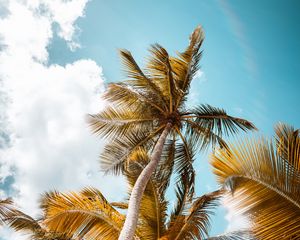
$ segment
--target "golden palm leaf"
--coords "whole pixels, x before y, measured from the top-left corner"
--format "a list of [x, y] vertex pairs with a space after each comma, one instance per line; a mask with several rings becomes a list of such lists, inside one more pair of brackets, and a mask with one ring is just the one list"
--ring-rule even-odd
[[300, 133], [299, 129], [295, 129], [291, 126], [290, 126], [286, 124], [280, 123], [275, 126], [275, 132], [276, 136], [275, 137], [278, 150], [278, 153], [299, 171], [300, 171]]
[[244, 230], [245, 231], [241, 230], [242, 231], [238, 231], [230, 232], [220, 235], [213, 237], [211, 237], [204, 240], [256, 240], [256, 239], [250, 231]]
[[73, 192], [66, 194], [55, 192], [51, 192], [44, 195], [41, 202], [41, 207], [44, 213], [44, 223], [50, 231], [59, 232], [63, 233], [68, 237], [72, 238], [101, 239], [116, 239], [121, 229], [125, 217], [112, 207], [98, 190], [91, 188], [87, 188], [78, 193]]
[[13, 212], [15, 208], [14, 207], [13, 202], [11, 198], [6, 198], [8, 199], [4, 199], [0, 200], [0, 223], [2, 224], [5, 220], [11, 213], [12, 212]]
[[[215, 153], [212, 158], [212, 164], [219, 183], [230, 188], [233, 195], [230, 199], [230, 206], [237, 211], [244, 214], [251, 220], [253, 233], [260, 239], [296, 239], [300, 237], [300, 172], [291, 164], [300, 160], [298, 159], [291, 159], [287, 161], [280, 147], [278, 152], [274, 142], [263, 139], [257, 140], [246, 140], [234, 145], [230, 145], [230, 151], [222, 150]], [[285, 144], [286, 148], [289, 149], [289, 140]], [[297, 153], [292, 156], [298, 157]], [[293, 146], [293, 141], [290, 142]]]

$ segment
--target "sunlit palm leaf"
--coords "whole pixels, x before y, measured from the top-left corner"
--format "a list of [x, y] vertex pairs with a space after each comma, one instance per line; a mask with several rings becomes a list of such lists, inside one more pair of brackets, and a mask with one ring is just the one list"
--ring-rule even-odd
[[231, 232], [224, 234], [213, 237], [208, 238], [205, 240], [256, 240], [258, 239], [254, 237], [250, 231], [233, 231], [235, 232]]
[[7, 199], [0, 200], [0, 223], [2, 224], [5, 219], [7, 219], [8, 216], [13, 212], [14, 212], [15, 208], [13, 205], [13, 202], [11, 198], [7, 198]]
[[300, 237], [300, 190], [299, 186], [300, 182], [300, 173], [287, 162], [281, 155], [277, 153], [273, 143], [263, 139], [258, 140], [248, 140], [230, 147], [230, 152], [224, 151], [216, 152], [212, 159], [212, 164], [214, 168], [214, 172], [217, 176], [219, 183], [224, 184], [230, 188], [233, 193], [233, 197], [230, 197], [230, 205], [236, 210], [250, 217], [253, 224], [252, 229], [254, 234], [258, 237], [265, 240], [272, 239], [295, 239]]
[[65, 194], [56, 192], [52, 192], [44, 195], [41, 204], [41, 206], [44, 212], [46, 226], [52, 231], [65, 233], [69, 237], [74, 237], [90, 239], [104, 238], [105, 239], [116, 239], [122, 226], [124, 220], [124, 216], [115, 210], [106, 200], [98, 190], [90, 188], [87, 188], [79, 193], [73, 193]]
[[159, 87], [154, 82], [151, 78], [151, 76], [146, 76], [144, 72], [140, 69], [138, 65], [135, 61], [130, 52], [126, 50], [121, 50], [120, 53], [123, 63], [125, 67], [125, 71], [126, 75], [133, 81], [126, 81], [127, 84], [133, 88], [141, 90], [142, 93], [147, 94], [150, 98], [151, 99], [156, 99], [156, 103], [158, 101], [163, 107], [164, 105], [163, 109], [167, 110], [168, 108], [166, 107], [168, 103], [163, 97], [163, 95]]
[[157, 44], [151, 46], [150, 51], [152, 55], [147, 66], [147, 70], [153, 79], [160, 89], [164, 99], [167, 99], [168, 103], [169, 111], [172, 112], [175, 108], [175, 103], [179, 95], [177, 84], [173, 78], [173, 72], [170, 61], [169, 56], [167, 52], [163, 47]]
[[174, 78], [180, 91], [180, 94], [176, 102], [176, 107], [180, 107], [184, 103], [189, 92], [190, 83], [198, 70], [199, 70], [199, 62], [201, 57], [202, 51], [201, 53], [200, 48], [204, 39], [204, 34], [200, 26], [198, 26], [193, 33], [190, 38], [190, 43], [187, 49], [183, 53], [178, 53], [178, 57], [171, 58], [171, 64], [174, 74]]
[[148, 119], [146, 114], [140, 117], [134, 112], [127, 109], [116, 108], [109, 106], [99, 114], [91, 115], [87, 118], [94, 133], [99, 133], [100, 136], [108, 138], [115, 138], [116, 136], [129, 134], [133, 132], [141, 131], [145, 131], [153, 128], [153, 120], [150, 116]]

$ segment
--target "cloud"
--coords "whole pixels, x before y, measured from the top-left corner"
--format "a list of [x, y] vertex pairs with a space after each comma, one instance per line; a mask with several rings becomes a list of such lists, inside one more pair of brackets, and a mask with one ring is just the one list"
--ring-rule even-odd
[[195, 75], [191, 83], [190, 92], [188, 96], [188, 101], [191, 106], [196, 105], [200, 103], [199, 101], [200, 95], [200, 90], [202, 86], [201, 85], [206, 82], [207, 82], [207, 79], [205, 74], [200, 68], [195, 74]]
[[[35, 215], [39, 212], [37, 208], [40, 194], [46, 191], [55, 189], [62, 190], [77, 190], [87, 185], [97, 187], [107, 196], [114, 200], [118, 199], [120, 192], [124, 191], [123, 179], [108, 176], [104, 177], [99, 172], [97, 158], [103, 143], [90, 134], [89, 130], [84, 120], [85, 114], [97, 111], [105, 105], [98, 96], [103, 90], [104, 78], [101, 67], [91, 59], [81, 59], [63, 66], [59, 65], [47, 65], [49, 55], [48, 50], [52, 37], [56, 34], [67, 42], [72, 50], [79, 46], [75, 40], [77, 28], [75, 24], [77, 19], [83, 15], [88, 0], [75, 0], [71, 1], [59, 0], [47, 0], [13, 1], [1, 2], [6, 9], [6, 14], [2, 14], [0, 20], [0, 80], [0, 167], [0, 176], [2, 180], [2, 188], [7, 191], [1, 195], [13, 195], [18, 205], [26, 212]], [[0, 231], [0, 236], [5, 239], [27, 239], [5, 229]], [[58, 26], [57, 30], [54, 25]]]
[[229, 193], [229, 195], [225, 195], [222, 199], [222, 204], [223, 206], [227, 211], [225, 218], [227, 220], [228, 224], [226, 229], [225, 232], [230, 232], [242, 230], [249, 230], [250, 225], [251, 225], [249, 220], [245, 215], [241, 214], [239, 210], [235, 204], [231, 201], [230, 201], [232, 197]]

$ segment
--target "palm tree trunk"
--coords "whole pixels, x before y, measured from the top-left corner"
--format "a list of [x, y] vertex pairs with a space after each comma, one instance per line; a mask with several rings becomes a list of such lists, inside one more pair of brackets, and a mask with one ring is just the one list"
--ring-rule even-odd
[[128, 209], [126, 219], [124, 223], [123, 227], [120, 233], [118, 240], [132, 240], [134, 236], [137, 224], [138, 219], [141, 200], [145, 189], [150, 178], [152, 174], [156, 168], [161, 157], [162, 152], [167, 136], [170, 131], [171, 127], [171, 123], [168, 123], [159, 138], [153, 150], [150, 160], [148, 164], [143, 170], [139, 176], [132, 190], [128, 205]]

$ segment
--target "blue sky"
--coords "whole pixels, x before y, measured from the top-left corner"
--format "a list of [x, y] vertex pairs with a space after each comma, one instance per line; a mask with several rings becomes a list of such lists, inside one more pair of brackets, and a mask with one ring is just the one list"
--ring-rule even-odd
[[187, 43], [188, 36], [198, 23], [204, 27], [206, 37], [203, 47], [204, 53], [201, 65], [207, 81], [199, 87], [199, 102], [206, 102], [226, 108], [229, 112], [238, 113], [242, 110], [242, 115], [254, 121], [261, 131], [265, 133], [270, 133], [274, 124], [278, 121], [283, 121], [297, 126], [299, 119], [295, 97], [300, 85], [298, 72], [300, 47], [298, 43], [300, 38], [299, 15], [300, 3], [296, 1], [215, 1], [191, 1], [187, 4], [183, 1], [113, 1], [92, 1], [87, 4], [86, 17], [78, 20], [78, 25], [81, 30], [79, 37], [82, 48], [72, 53], [68, 51], [64, 42], [56, 39], [50, 48], [50, 62], [63, 64], [82, 57], [91, 58], [102, 66], [107, 81], [117, 81], [124, 78], [121, 73], [117, 49], [122, 48], [129, 49], [142, 65], [149, 44], [158, 42], [172, 53], [177, 50], [183, 50]]
[[[202, 75], [195, 79], [192, 86], [190, 104], [206, 103], [226, 109], [229, 114], [245, 118], [255, 123], [261, 134], [271, 136], [274, 124], [281, 121], [300, 128], [300, 116], [297, 98], [300, 87], [299, 73], [300, 65], [300, 14], [300, 2], [296, 0], [283, 1], [265, 0], [243, 1], [234, 0], [190, 1], [133, 1], [73, 0], [74, 4], [69, 6], [65, 1], [37, 1], [37, 5], [16, 3], [12, 0], [2, 4], [9, 10], [0, 12], [0, 39], [1, 61], [7, 63], [0, 70], [5, 88], [0, 91], [3, 108], [0, 112], [0, 125], [3, 129], [0, 136], [7, 136], [0, 145], [1, 175], [3, 182], [4, 195], [15, 195], [21, 206], [30, 211], [34, 206], [26, 201], [33, 191], [36, 197], [31, 202], [35, 203], [39, 193], [54, 188], [61, 190], [76, 189], [86, 185], [96, 185], [113, 199], [118, 199], [119, 187], [123, 189], [122, 179], [116, 180], [113, 190], [107, 184], [109, 180], [102, 178], [97, 170], [97, 158], [102, 142], [90, 136], [83, 122], [74, 122], [76, 117], [80, 118], [83, 114], [97, 109], [97, 96], [90, 93], [94, 88], [102, 89], [105, 84], [123, 79], [117, 49], [124, 48], [130, 50], [142, 67], [150, 44], [158, 42], [172, 54], [177, 50], [184, 50], [188, 43], [188, 36], [197, 25], [201, 24], [205, 30], [204, 52], [201, 62]], [[214, 177], [210, 174], [207, 153], [199, 155], [196, 163], [197, 173], [197, 193], [202, 193], [215, 189]], [[224, 232], [228, 224], [224, 218], [225, 211], [221, 208], [213, 221], [212, 234]], [[14, 21], [7, 12], [21, 16], [19, 21]], [[28, 151], [29, 142], [36, 145], [35, 149]], [[19, 116], [21, 121], [11, 120], [12, 116]], [[10, 160], [17, 157], [23, 156], [24, 160]], [[21, 35], [10, 34], [18, 29]], [[73, 178], [74, 171], [78, 174], [75, 182]], [[51, 152], [46, 146], [51, 146], [55, 150]], [[5, 234], [0, 232], [0, 236], [6, 240]], [[15, 89], [13, 95], [8, 89]], [[56, 171], [55, 168], [68, 169]], [[82, 47], [75, 48], [76, 43]], [[25, 97], [28, 104], [22, 101]], [[29, 27], [23, 29], [22, 24]], [[43, 5], [44, 12], [40, 10]]]

